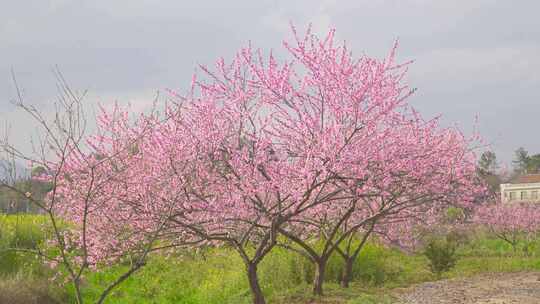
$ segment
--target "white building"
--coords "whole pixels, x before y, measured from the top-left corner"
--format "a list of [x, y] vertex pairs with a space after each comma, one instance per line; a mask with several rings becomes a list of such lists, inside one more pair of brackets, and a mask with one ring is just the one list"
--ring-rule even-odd
[[521, 176], [514, 181], [510, 183], [502, 184], [500, 186], [501, 194], [501, 198], [502, 202], [520, 202], [524, 201], [529, 202], [540, 202], [540, 174], [529, 174]]

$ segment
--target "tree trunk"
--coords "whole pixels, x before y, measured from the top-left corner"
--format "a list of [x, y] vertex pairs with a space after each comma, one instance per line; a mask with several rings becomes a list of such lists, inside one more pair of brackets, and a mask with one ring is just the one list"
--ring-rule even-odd
[[343, 271], [343, 274], [341, 282], [341, 287], [346, 288], [348, 288], [350, 283], [352, 279], [352, 276], [354, 260], [352, 257], [348, 257], [350, 258], [345, 259], [345, 263]]
[[266, 302], [263, 294], [259, 284], [257, 272], [257, 265], [252, 263], [251, 263], [247, 265], [247, 269], [249, 284], [253, 299], [253, 304], [266, 304]]
[[315, 295], [322, 296], [323, 294], [323, 286], [325, 275], [327, 260], [323, 259], [318, 261], [315, 264], [316, 268], [315, 273], [313, 284], [313, 294]]

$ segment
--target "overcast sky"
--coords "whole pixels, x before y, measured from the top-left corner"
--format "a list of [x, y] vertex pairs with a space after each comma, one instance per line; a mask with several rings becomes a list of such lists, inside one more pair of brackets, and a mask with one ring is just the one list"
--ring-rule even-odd
[[23, 146], [33, 127], [8, 103], [15, 95], [9, 69], [14, 69], [28, 102], [46, 107], [56, 94], [55, 79], [50, 70], [57, 64], [75, 88], [89, 89], [89, 100], [107, 104], [116, 100], [133, 102], [135, 109], [143, 108], [152, 98], [155, 91], [167, 88], [186, 88], [198, 62], [212, 64], [218, 56], [228, 58], [248, 41], [261, 48], [281, 50], [281, 40], [291, 38], [287, 22], [292, 21], [303, 29], [310, 21], [317, 33], [324, 33], [328, 28], [336, 27], [338, 38], [347, 41], [355, 53], [381, 57], [387, 53], [396, 37], [400, 39], [399, 60], [414, 60], [407, 82], [419, 90], [409, 101], [427, 117], [442, 114], [445, 124], [456, 123], [469, 133], [478, 114], [480, 131], [504, 163], [509, 163], [516, 148], [523, 146], [532, 153], [540, 153], [539, 121], [540, 111], [540, 0], [444, 0], [256, 1], [214, 1], [90, 0], [86, 1], [66, 0], [1, 0], [0, 19], [0, 124], [9, 121], [17, 141]]

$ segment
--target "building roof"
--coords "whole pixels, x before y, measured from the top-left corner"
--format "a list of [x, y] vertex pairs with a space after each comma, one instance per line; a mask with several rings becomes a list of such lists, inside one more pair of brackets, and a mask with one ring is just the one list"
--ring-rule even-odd
[[526, 183], [540, 183], [540, 174], [526, 174], [528, 175], [523, 175], [518, 177], [512, 181], [513, 184]]

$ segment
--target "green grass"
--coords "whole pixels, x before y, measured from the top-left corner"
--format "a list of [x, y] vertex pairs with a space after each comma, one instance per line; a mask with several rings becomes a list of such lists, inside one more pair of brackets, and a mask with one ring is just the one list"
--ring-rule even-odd
[[23, 269], [25, 273], [41, 275], [43, 270], [40, 259], [36, 258], [36, 256], [20, 252], [8, 251], [8, 249], [13, 248], [24, 250], [35, 250], [44, 241], [48, 225], [47, 220], [44, 216], [28, 215], [15, 215], [9, 216], [0, 214], [0, 276], [14, 275]]
[[[164, 257], [156, 256], [136, 275], [130, 278], [115, 290], [108, 303], [225, 303], [229, 301], [233, 302], [246, 296], [247, 286], [243, 279], [243, 274], [240, 260], [228, 252], [221, 251], [219, 252], [209, 252], [206, 259], [185, 256], [182, 258], [168, 259]], [[87, 279], [85, 298], [92, 300], [97, 298], [105, 285], [114, 280], [126, 267], [118, 266], [109, 271], [93, 273]]]
[[70, 303], [69, 297], [64, 290], [53, 285], [49, 280], [52, 275], [52, 271], [44, 266], [42, 258], [41, 260], [37, 255], [9, 250], [14, 248], [22, 250], [34, 250], [41, 246], [50, 231], [46, 216], [34, 215], [6, 215], [0, 214], [0, 303], [25, 304], [43, 304]]
[[[156, 256], [136, 275], [131, 277], [114, 292], [107, 303], [177, 303], [184, 304], [209, 303], [250, 303], [250, 295], [242, 261], [232, 249], [221, 248], [208, 250], [198, 255], [183, 255], [172, 258]], [[371, 293], [385, 283], [399, 275], [392, 267], [403, 256], [396, 251], [391, 252], [378, 245], [370, 244], [355, 266], [355, 275], [358, 280], [351, 289], [345, 290], [338, 287], [338, 277], [342, 265], [339, 257], [332, 257], [328, 267], [327, 288], [328, 294], [322, 303], [338, 303], [359, 298], [364, 302], [351, 302], [355, 303], [371, 303], [380, 297]], [[260, 284], [271, 303], [307, 303], [312, 300], [310, 296], [310, 283], [313, 277], [313, 267], [306, 259], [284, 249], [276, 248], [263, 261], [259, 268]], [[91, 301], [97, 298], [107, 283], [112, 281], [126, 268], [119, 266], [109, 271], [92, 273], [86, 280], [85, 298]], [[391, 261], [392, 256], [396, 261]]]
[[[353, 282], [350, 289], [342, 289], [337, 285], [343, 263], [337, 255], [330, 259], [327, 270], [326, 295], [321, 298], [311, 296], [310, 285], [314, 271], [313, 266], [305, 258], [281, 248], [275, 248], [259, 267], [260, 283], [270, 303], [286, 304], [325, 303], [358, 304], [390, 304], [393, 300], [388, 291], [394, 288], [438, 279], [429, 270], [427, 258], [420, 254], [412, 255], [374, 243], [368, 243], [353, 268]], [[214, 248], [192, 252], [178, 252], [168, 257], [161, 255], [154, 255], [145, 267], [116, 289], [108, 300], [108, 304], [133, 303], [177, 303], [181, 304], [250, 303], [250, 295], [242, 261], [233, 250], [226, 248]], [[32, 303], [27, 296], [32, 293], [41, 295], [43, 303], [50, 300], [60, 303], [73, 303], [72, 292], [67, 288], [61, 288], [51, 283], [50, 279], [52, 272], [42, 265], [42, 261], [34, 256], [17, 253], [1, 251], [9, 247], [33, 249], [43, 241], [47, 230], [46, 218], [39, 216], [0, 216], [0, 293], [4, 295], [14, 295], [23, 302]], [[503, 241], [491, 238], [482, 231], [470, 236], [470, 242], [459, 249], [457, 265], [451, 270], [443, 274], [442, 278], [464, 277], [487, 272], [509, 272], [527, 270], [540, 270], [540, 254], [538, 242], [533, 243], [527, 254], [521, 250], [514, 252], [511, 247]], [[84, 278], [84, 296], [89, 304], [97, 298], [104, 287], [124, 271], [127, 266], [118, 266], [87, 274]], [[15, 294], [13, 286], [19, 286], [18, 291], [27, 291]]]

